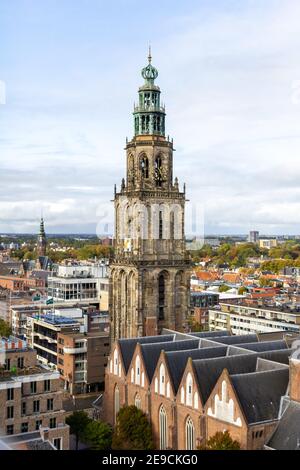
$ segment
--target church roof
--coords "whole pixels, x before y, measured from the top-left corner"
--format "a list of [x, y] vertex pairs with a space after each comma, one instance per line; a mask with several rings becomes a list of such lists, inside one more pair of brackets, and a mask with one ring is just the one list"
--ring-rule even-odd
[[225, 336], [218, 338], [214, 338], [214, 341], [224, 344], [229, 344], [227, 345], [234, 344], [238, 344], [240, 345], [244, 343], [249, 343], [258, 342], [258, 339], [256, 334], [250, 334], [248, 335], [243, 335]]
[[206, 348], [189, 350], [179, 351], [166, 352], [166, 359], [173, 384], [175, 394], [177, 392], [179, 385], [189, 357], [193, 359], [203, 359], [217, 357], [225, 356], [227, 351], [227, 346], [221, 346], [213, 348]]
[[193, 360], [193, 364], [203, 404], [205, 404], [211, 393], [215, 385], [224, 369], [227, 369], [230, 374], [246, 373], [255, 372], [256, 369], [257, 355], [252, 353], [234, 356], [229, 356], [209, 359], [201, 360]]
[[195, 349], [199, 347], [199, 339], [192, 339], [190, 340], [176, 341], [172, 342], [152, 344], [142, 344], [141, 346], [144, 362], [149, 380], [151, 381], [161, 352], [162, 350], [167, 351], [181, 351]]
[[291, 400], [283, 414], [275, 431], [267, 444], [267, 446], [273, 449], [278, 450], [300, 450], [300, 403]]
[[135, 338], [123, 339], [119, 339], [118, 341], [123, 359], [124, 366], [127, 374], [127, 372], [137, 343], [144, 344], [155, 343], [168, 342], [172, 342], [174, 339], [174, 335], [165, 335], [163, 336], [152, 336]]
[[248, 350], [260, 352], [261, 351], [269, 351], [274, 350], [289, 349], [285, 340], [277, 340], [275, 341], [259, 342], [251, 343], [247, 343], [235, 345]]
[[288, 368], [280, 368], [282, 369], [250, 373], [239, 374], [231, 376], [231, 381], [243, 410], [245, 416], [249, 424], [259, 423], [263, 421], [274, 420], [278, 417], [281, 397], [286, 394], [289, 378], [289, 372]]

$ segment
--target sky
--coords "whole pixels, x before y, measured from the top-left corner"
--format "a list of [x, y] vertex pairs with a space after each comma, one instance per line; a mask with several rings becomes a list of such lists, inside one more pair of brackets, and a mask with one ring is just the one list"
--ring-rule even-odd
[[148, 44], [152, 47], [153, 64], [159, 71], [157, 82], [162, 91], [162, 100], [166, 106], [166, 133], [175, 139], [174, 174], [187, 188], [186, 233], [194, 234], [240, 234], [255, 229], [265, 234], [300, 234], [300, 1], [293, 0], [126, 0], [0, 0], [0, 232], [36, 233], [42, 212], [47, 233], [113, 233], [113, 190], [115, 182], [118, 188], [125, 173], [125, 140], [133, 135], [133, 105], [137, 98], [137, 89], [143, 82], [140, 72], [147, 62]]

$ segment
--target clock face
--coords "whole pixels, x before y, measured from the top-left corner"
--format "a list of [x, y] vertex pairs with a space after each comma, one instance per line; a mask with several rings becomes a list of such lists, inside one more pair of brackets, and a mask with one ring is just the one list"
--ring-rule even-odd
[[157, 168], [155, 168], [154, 175], [154, 179], [157, 181], [161, 182], [165, 179], [166, 175], [166, 174], [165, 170], [161, 167]]

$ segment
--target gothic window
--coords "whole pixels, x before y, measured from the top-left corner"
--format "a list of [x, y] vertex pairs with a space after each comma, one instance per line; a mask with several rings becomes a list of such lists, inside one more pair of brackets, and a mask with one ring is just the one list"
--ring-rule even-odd
[[160, 369], [160, 383], [159, 381], [160, 392], [159, 392], [161, 395], [165, 395], [165, 369], [164, 364], [161, 364]]
[[141, 399], [138, 393], [137, 395], [136, 393], [135, 398], [135, 404], [136, 408], [141, 409]]
[[186, 381], [186, 405], [188, 406], [192, 406], [193, 402], [192, 397], [193, 382], [192, 375], [189, 373], [188, 373]]
[[117, 414], [119, 413], [120, 407], [120, 395], [118, 386], [115, 387], [114, 396], [114, 416], [115, 424], [117, 419]]
[[144, 105], [146, 109], [150, 104], [150, 93], [145, 93], [144, 96]]
[[135, 383], [138, 385], [140, 385], [140, 378], [141, 374], [140, 367], [140, 357], [138, 356], [136, 357], [135, 366]]
[[194, 450], [195, 448], [195, 430], [193, 422], [191, 418], [189, 416], [188, 419], [186, 421], [185, 431], [186, 437], [186, 450]]
[[159, 214], [159, 239], [163, 239], [163, 213], [160, 209]]
[[114, 374], [117, 375], [118, 375], [118, 353], [117, 349], [115, 349], [114, 354]]
[[[155, 161], [155, 177], [156, 183], [158, 187], [161, 187], [162, 183], [162, 160], [160, 156], [158, 156]], [[158, 117], [157, 120], [159, 119]]]
[[158, 279], [158, 300], [159, 316], [159, 320], [163, 320], [164, 318], [164, 314], [165, 294], [165, 278], [163, 274], [161, 274]]
[[168, 443], [167, 428], [167, 417], [166, 412], [163, 406], [161, 406], [159, 413], [159, 428], [160, 446], [160, 450], [166, 450], [167, 448]]
[[149, 162], [147, 157], [143, 156], [141, 160], [140, 165], [142, 177], [147, 179], [149, 176]]

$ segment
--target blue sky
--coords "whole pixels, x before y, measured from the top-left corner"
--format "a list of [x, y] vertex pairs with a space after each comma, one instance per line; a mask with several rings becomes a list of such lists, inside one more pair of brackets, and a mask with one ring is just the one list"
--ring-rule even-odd
[[167, 133], [175, 139], [175, 172], [181, 184], [186, 181], [189, 201], [187, 212], [187, 229], [189, 233], [192, 206], [199, 214], [198, 232], [204, 224], [206, 233], [243, 233], [255, 228], [265, 233], [300, 233], [300, 92], [300, 2], [296, 0], [193, 1], [165, 0], [117, 0], [109, 2], [100, 0], [0, 0], [0, 78], [6, 89], [5, 104], [0, 105], [0, 232], [36, 232], [41, 211], [45, 215], [47, 232], [90, 232], [111, 230], [113, 218], [112, 200], [114, 183], [120, 184], [125, 172], [124, 138], [132, 136], [132, 110], [138, 87], [142, 82], [140, 71], [146, 62], [148, 42], [152, 45], [153, 64], [159, 69], [158, 83], [167, 109]]

